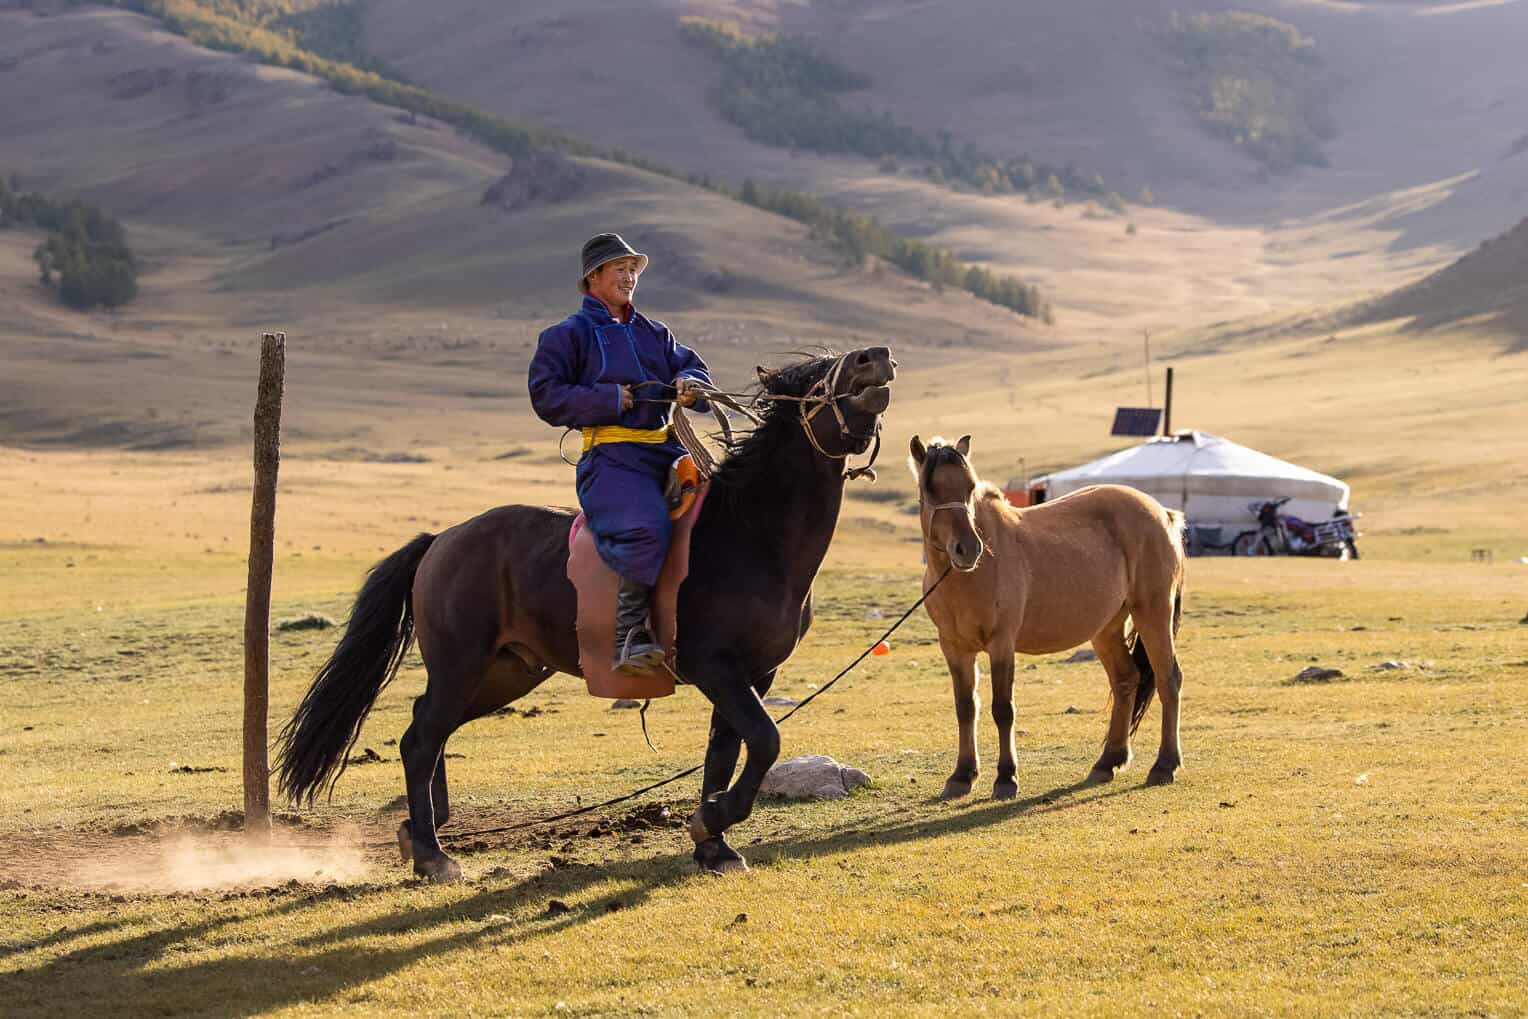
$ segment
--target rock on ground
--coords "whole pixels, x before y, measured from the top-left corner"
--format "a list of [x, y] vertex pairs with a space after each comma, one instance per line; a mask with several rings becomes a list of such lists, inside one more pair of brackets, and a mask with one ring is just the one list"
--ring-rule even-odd
[[335, 621], [331, 618], [315, 612], [310, 612], [299, 616], [283, 619], [277, 622], [277, 630], [283, 632], [307, 630], [319, 630], [331, 628], [336, 625]]
[[831, 757], [823, 755], [805, 755], [776, 764], [766, 775], [760, 789], [760, 796], [791, 800], [822, 799], [838, 799], [846, 797], [852, 789], [870, 783], [870, 777], [862, 771], [840, 764]]
[[1299, 682], [1326, 682], [1344, 675], [1340, 669], [1324, 668], [1316, 666], [1309, 666], [1296, 675], [1295, 680]]
[[1065, 659], [1065, 663], [1076, 663], [1097, 661], [1097, 655], [1095, 651], [1090, 648], [1082, 648], [1075, 651], [1072, 655]]

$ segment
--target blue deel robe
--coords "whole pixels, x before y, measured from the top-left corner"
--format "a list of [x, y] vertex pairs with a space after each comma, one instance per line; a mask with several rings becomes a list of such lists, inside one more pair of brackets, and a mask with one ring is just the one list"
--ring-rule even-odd
[[[570, 428], [615, 425], [644, 430], [667, 428], [671, 417], [671, 404], [637, 402], [631, 410], [622, 413], [620, 385], [633, 385], [635, 398], [660, 398], [676, 379], [692, 378], [710, 385], [708, 370], [697, 353], [678, 343], [668, 327], [629, 308], [626, 322], [615, 318], [599, 299], [586, 295], [578, 312], [542, 332], [528, 372], [532, 409], [549, 424]], [[673, 440], [659, 444], [629, 442], [599, 443], [583, 454], [576, 469], [578, 498], [601, 557], [617, 574], [648, 586], [655, 584], [668, 550], [671, 527], [663, 491], [671, 463], [685, 451]]]

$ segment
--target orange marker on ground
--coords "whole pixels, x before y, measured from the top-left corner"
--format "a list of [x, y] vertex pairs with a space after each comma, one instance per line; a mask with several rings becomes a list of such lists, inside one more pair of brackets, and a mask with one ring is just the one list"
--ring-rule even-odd
[[872, 652], [873, 656], [882, 656], [889, 655], [891, 650], [889, 645], [885, 640], [881, 640], [874, 648]]

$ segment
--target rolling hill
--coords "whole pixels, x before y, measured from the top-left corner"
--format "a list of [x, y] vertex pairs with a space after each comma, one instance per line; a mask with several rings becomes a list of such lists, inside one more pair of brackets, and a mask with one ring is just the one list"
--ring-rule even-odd
[[[1521, 215], [1528, 190], [1528, 161], [1519, 142], [1528, 126], [1528, 69], [1517, 44], [1528, 29], [1528, 8], [1520, 4], [1329, 4], [1276, 0], [1242, 3], [1086, 0], [1060, 5], [896, 3], [792, 4], [662, 0], [638, 8], [608, 0], [487, 5], [455, 0], [426, 5], [379, 0], [364, 13], [365, 47], [412, 79], [491, 110], [727, 179], [754, 178], [819, 194], [877, 216], [905, 235], [926, 238], [972, 261], [1040, 283], [1054, 299], [1064, 334], [1113, 341], [1140, 331], [1211, 323], [1303, 304], [1341, 304], [1355, 294], [1385, 292], [1451, 260]], [[707, 101], [722, 72], [713, 57], [685, 43], [676, 26], [687, 16], [731, 22], [745, 32], [802, 34], [869, 83], [842, 98], [843, 105], [883, 113], [931, 137], [939, 132], [999, 155], [1075, 165], [1133, 203], [1126, 217], [1104, 214], [1079, 200], [1061, 210], [1013, 196], [960, 193], [932, 185], [908, 166], [887, 174], [866, 158], [783, 150], [751, 140]], [[1235, 8], [1280, 19], [1310, 38], [1332, 78], [1327, 165], [1272, 174], [1233, 143], [1202, 130], [1160, 35], [1173, 11], [1220, 12]], [[1468, 54], [1469, 75], [1439, 53]], [[1156, 199], [1151, 208], [1137, 202], [1144, 186]]]
[[[0, 172], [15, 173], [24, 187], [94, 202], [125, 221], [144, 269], [139, 300], [114, 314], [78, 315], [56, 308], [38, 284], [29, 254], [38, 237], [15, 231], [0, 232], [0, 341], [14, 370], [0, 385], [0, 415], [9, 441], [86, 441], [93, 435], [158, 446], [226, 440], [238, 432], [218, 414], [231, 351], [246, 349], [262, 328], [285, 328], [313, 369], [312, 382], [348, 416], [375, 393], [399, 407], [378, 428], [440, 417], [438, 402], [401, 397], [406, 392], [487, 393], [524, 404], [523, 367], [537, 331], [573, 307], [577, 246], [583, 237], [614, 225], [655, 258], [642, 301], [733, 369], [744, 372], [760, 352], [883, 334], [918, 342], [1018, 346], [1044, 339], [1018, 317], [954, 291], [937, 291], [885, 265], [852, 266], [802, 225], [670, 178], [606, 160], [548, 154], [511, 159], [439, 123], [336, 91], [308, 76], [196, 47], [136, 14], [87, 6], [46, 17], [0, 9]], [[470, 396], [457, 409], [469, 419], [494, 410]], [[299, 426], [315, 435], [346, 432], [315, 418]], [[183, 405], [179, 378], [206, 382]]]
[[1408, 319], [1407, 328], [1414, 331], [1437, 331], [1453, 328], [1493, 337], [1505, 335], [1515, 350], [1528, 350], [1528, 217], [1504, 233], [1483, 243], [1473, 251], [1437, 272], [1361, 306], [1352, 316], [1357, 322], [1380, 322], [1396, 319]]

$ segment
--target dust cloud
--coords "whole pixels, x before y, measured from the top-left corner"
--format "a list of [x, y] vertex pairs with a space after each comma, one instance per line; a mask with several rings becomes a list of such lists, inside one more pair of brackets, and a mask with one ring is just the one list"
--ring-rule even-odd
[[319, 840], [294, 841], [291, 833], [277, 831], [267, 845], [249, 844], [240, 833], [182, 833], [151, 846], [113, 852], [109, 848], [71, 868], [70, 883], [79, 887], [108, 891], [153, 892], [187, 892], [273, 886], [294, 881], [301, 883], [342, 883], [360, 879], [366, 870], [358, 832], [334, 832]]

